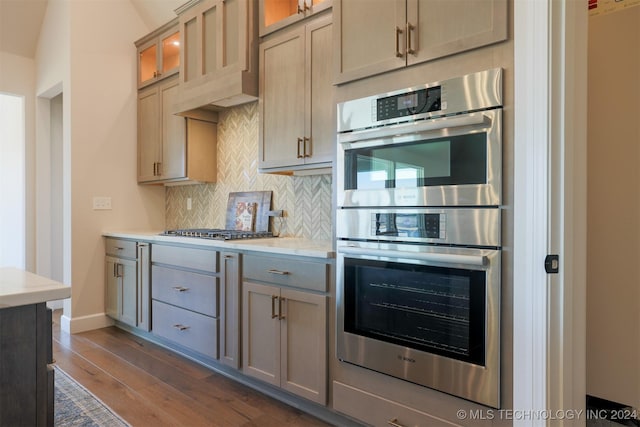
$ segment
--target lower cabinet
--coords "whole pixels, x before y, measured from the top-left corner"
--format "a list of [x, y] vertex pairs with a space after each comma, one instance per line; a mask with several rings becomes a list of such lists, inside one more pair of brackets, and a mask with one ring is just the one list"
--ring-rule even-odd
[[218, 273], [218, 251], [198, 248], [153, 244], [152, 249], [152, 332], [156, 335], [214, 360], [219, 357], [218, 344], [219, 316], [218, 303], [219, 298]]
[[[244, 263], [245, 267], [242, 298], [243, 320], [242, 324], [243, 350], [243, 373], [282, 388], [290, 392], [321, 404], [326, 404], [327, 388], [327, 295], [279, 286], [278, 282], [294, 280], [303, 288], [305, 277], [317, 279], [295, 261], [267, 257], [247, 256]], [[272, 283], [261, 283], [251, 280], [251, 276], [261, 276], [263, 272], [257, 270], [257, 266], [265, 265], [264, 260], [271, 260], [278, 268], [266, 268], [266, 272], [273, 276]], [[322, 272], [327, 267], [321, 264], [313, 264]]]
[[126, 240], [107, 238], [106, 243], [105, 272], [105, 311], [108, 316], [123, 323], [148, 331], [150, 330], [149, 292], [149, 248], [147, 243]]
[[242, 258], [241, 254], [232, 252], [220, 252], [220, 258], [221, 262], [220, 273], [220, 334], [219, 338], [220, 348], [220, 362], [235, 369], [239, 369], [241, 360], [240, 347], [241, 308], [240, 304], [241, 292], [241, 264]]

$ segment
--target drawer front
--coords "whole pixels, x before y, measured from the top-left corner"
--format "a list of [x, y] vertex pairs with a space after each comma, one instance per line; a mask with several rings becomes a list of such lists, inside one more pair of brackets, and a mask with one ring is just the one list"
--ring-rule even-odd
[[451, 427], [456, 424], [432, 416], [399, 403], [348, 385], [335, 381], [333, 381], [333, 408], [371, 426], [389, 427], [389, 425], [443, 427]]
[[133, 241], [111, 238], [105, 238], [105, 250], [106, 254], [112, 255], [121, 258], [126, 258], [137, 259], [137, 242]]
[[218, 255], [216, 251], [203, 249], [153, 244], [151, 254], [152, 262], [179, 266], [184, 268], [204, 271], [213, 273], [217, 272], [217, 261]]
[[196, 313], [153, 300], [152, 305], [152, 317], [153, 333], [159, 336], [202, 354], [212, 358], [218, 359], [218, 319]]
[[152, 268], [152, 298], [158, 300], [207, 315], [214, 317], [218, 317], [218, 278], [208, 275], [168, 268], [155, 265]]
[[298, 260], [284, 259], [250, 254], [243, 257], [243, 274], [244, 278], [282, 285], [323, 292], [326, 292], [328, 288], [328, 264]]

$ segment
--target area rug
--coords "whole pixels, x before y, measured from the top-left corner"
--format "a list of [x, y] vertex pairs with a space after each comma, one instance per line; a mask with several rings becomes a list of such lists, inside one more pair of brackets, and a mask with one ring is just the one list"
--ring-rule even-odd
[[85, 388], [60, 369], [56, 367], [55, 376], [55, 383], [54, 426], [66, 427], [67, 426], [72, 426], [95, 427], [93, 426], [125, 427], [129, 425]]

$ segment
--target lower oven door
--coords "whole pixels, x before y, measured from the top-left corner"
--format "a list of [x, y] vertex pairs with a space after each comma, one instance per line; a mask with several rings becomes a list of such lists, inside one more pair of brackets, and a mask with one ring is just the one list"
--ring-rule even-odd
[[489, 406], [498, 408], [500, 403], [499, 385], [500, 301], [500, 249], [478, 249], [382, 243], [339, 241], [337, 245], [338, 257], [337, 267], [338, 281], [337, 303], [338, 309], [337, 354], [339, 359], [348, 362]]

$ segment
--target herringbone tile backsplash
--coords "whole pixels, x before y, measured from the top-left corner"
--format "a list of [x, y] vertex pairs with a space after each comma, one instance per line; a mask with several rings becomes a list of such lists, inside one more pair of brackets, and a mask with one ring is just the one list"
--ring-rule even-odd
[[[186, 228], [224, 228], [228, 197], [229, 192], [246, 191], [273, 191], [272, 208], [285, 210], [285, 216], [281, 222], [276, 218], [272, 226], [271, 231], [280, 232], [280, 236], [291, 236], [327, 240], [332, 238], [331, 219], [331, 175], [295, 176], [288, 176], [258, 173], [258, 140], [259, 130], [258, 103], [254, 102], [223, 111], [219, 113], [217, 148], [218, 148], [217, 182], [210, 184], [198, 184], [166, 187], [166, 225], [167, 229]], [[187, 197], [192, 199], [192, 209], [187, 211]]]

